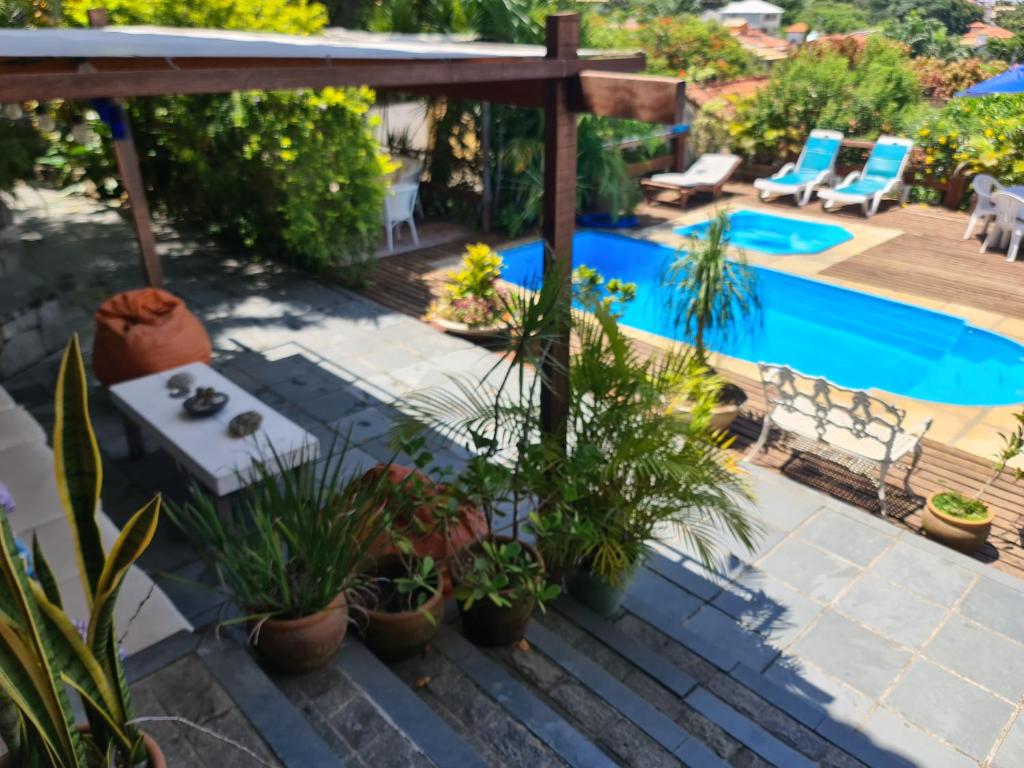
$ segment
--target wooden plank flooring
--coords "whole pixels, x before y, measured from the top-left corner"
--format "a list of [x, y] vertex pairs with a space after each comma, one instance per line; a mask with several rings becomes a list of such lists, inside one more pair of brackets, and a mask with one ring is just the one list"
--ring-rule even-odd
[[[907, 233], [829, 269], [824, 274], [1024, 318], [1024, 262], [1008, 264], [1000, 253], [977, 255], [977, 242], [960, 240], [967, 216], [946, 211], [892, 206], [874, 219], [879, 225], [903, 230]], [[912, 496], [903, 493], [903, 468], [890, 472], [889, 505], [892, 523], [917, 531], [920, 527], [920, 513], [925, 495], [948, 488], [972, 493], [988, 476], [990, 465], [983, 459], [926, 439], [924, 455], [911, 483]], [[422, 318], [444, 283], [447, 269], [437, 267], [437, 261], [459, 255], [465, 246], [464, 242], [381, 259], [366, 295], [393, 309]], [[809, 485], [878, 516], [879, 512], [874, 483], [822, 458], [794, 450], [784, 441], [775, 440], [756, 463], [773, 468], [796, 481]], [[997, 514], [990, 541], [975, 557], [1005, 571], [1024, 578], [1024, 484], [1015, 485], [1008, 470], [998, 479], [985, 499]], [[747, 407], [734, 426], [736, 451], [745, 451], [759, 433], [764, 404], [759, 383], [733, 375], [728, 376], [750, 395]], [[655, 208], [641, 211], [648, 222], [673, 216], [674, 211]], [[750, 195], [749, 187], [735, 185], [734, 199]], [[851, 210], [836, 217], [858, 216]]]

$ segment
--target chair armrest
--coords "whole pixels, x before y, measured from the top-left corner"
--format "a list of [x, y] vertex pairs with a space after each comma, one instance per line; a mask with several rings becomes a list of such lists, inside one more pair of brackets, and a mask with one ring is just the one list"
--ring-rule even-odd
[[795, 168], [795, 162], [788, 162], [781, 167], [778, 171], [771, 176], [772, 179], [776, 179], [780, 178], [784, 176], [790, 172]]
[[852, 171], [845, 177], [835, 186], [840, 187], [847, 186], [861, 177], [861, 171]]

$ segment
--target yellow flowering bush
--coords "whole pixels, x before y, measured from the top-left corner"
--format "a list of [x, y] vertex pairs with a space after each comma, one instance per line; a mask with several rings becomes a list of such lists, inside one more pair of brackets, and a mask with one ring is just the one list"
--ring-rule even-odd
[[503, 321], [508, 316], [508, 301], [504, 290], [498, 285], [503, 265], [502, 257], [485, 243], [479, 243], [467, 246], [460, 269], [448, 273], [449, 280], [440, 299], [431, 308], [429, 315], [464, 324], [471, 327], [492, 327]]
[[1024, 182], [1024, 96], [999, 95], [980, 98], [958, 98], [949, 102], [919, 129], [915, 138], [917, 143], [925, 153], [925, 164], [920, 173], [942, 180], [947, 179], [960, 169], [968, 174], [987, 173], [1004, 183], [1017, 184]]

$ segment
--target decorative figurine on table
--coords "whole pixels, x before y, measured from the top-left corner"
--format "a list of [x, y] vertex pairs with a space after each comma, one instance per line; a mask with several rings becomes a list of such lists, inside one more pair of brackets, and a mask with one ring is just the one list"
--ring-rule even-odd
[[232, 436], [237, 438], [241, 438], [249, 436], [255, 433], [260, 427], [262, 423], [262, 415], [255, 411], [246, 411], [234, 417], [229, 424], [229, 431]]
[[202, 417], [212, 415], [220, 411], [228, 403], [229, 395], [217, 391], [211, 387], [199, 387], [195, 389], [195, 394], [184, 401], [183, 406], [187, 412], [194, 416]]

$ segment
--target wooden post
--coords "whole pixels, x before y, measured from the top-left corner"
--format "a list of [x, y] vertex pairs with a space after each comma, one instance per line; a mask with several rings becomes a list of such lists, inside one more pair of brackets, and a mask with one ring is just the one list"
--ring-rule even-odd
[[[543, 432], [558, 439], [564, 450], [566, 436], [569, 395], [568, 371], [570, 352], [571, 318], [568, 309], [571, 298], [572, 255], [575, 218], [577, 162], [577, 117], [568, 107], [569, 79], [563, 78], [546, 80], [544, 88], [545, 130], [544, 187], [542, 231], [545, 249], [544, 254], [545, 277], [558, 281], [566, 311], [561, 313], [552, 348], [545, 362], [545, 385], [541, 394], [541, 418]], [[547, 17], [547, 59], [575, 59], [578, 55], [580, 16], [573, 13], [559, 13]]]
[[[686, 152], [686, 141], [689, 130], [688, 125], [686, 130], [676, 135], [671, 144], [673, 159], [674, 171], [680, 173], [684, 172], [686, 168], [685, 158]], [[680, 83], [677, 93], [677, 97], [675, 109], [675, 120], [674, 124], [677, 129], [684, 123], [686, 102], [685, 97], [685, 83]]]
[[[111, 127], [113, 148], [120, 176], [128, 198], [128, 208], [133, 228], [140, 251], [140, 263], [146, 284], [151, 287], [163, 287], [162, 269], [153, 232], [149, 208], [137, 153], [134, 143], [129, 119], [121, 100], [111, 101], [111, 108], [104, 111], [104, 119]], [[90, 27], [101, 28], [108, 24], [107, 10], [99, 8], [88, 10]]]
[[489, 102], [485, 101], [481, 103], [481, 156], [482, 202], [481, 229], [485, 232], [491, 231], [491, 223], [493, 199], [490, 163], [491, 139], [491, 108]]

